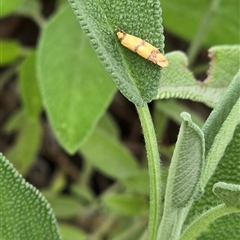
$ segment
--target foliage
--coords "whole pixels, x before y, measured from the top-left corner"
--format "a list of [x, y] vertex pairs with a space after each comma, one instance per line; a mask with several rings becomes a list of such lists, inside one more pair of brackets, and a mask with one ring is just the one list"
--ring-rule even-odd
[[[14, 164], [12, 165], [1, 153], [0, 158], [0, 187], [1, 201], [0, 224], [1, 239], [63, 239], [100, 239], [104, 238], [116, 240], [131, 239], [182, 239], [222, 239], [226, 240], [237, 239], [240, 228], [239, 184], [240, 114], [240, 71], [238, 35], [239, 23], [236, 14], [231, 13], [237, 9], [237, 0], [231, 2], [214, 0], [210, 4], [206, 1], [189, 1], [161, 0], [162, 12], [159, 1], [93, 1], [69, 0], [70, 4], [62, 3], [49, 20], [43, 19], [38, 2], [32, 0], [4, 1], [1, 16], [5, 17], [12, 12], [32, 18], [39, 25], [41, 33], [36, 51], [30, 50], [13, 40], [5, 40], [0, 42], [2, 50], [0, 65], [6, 70], [1, 76], [3, 86], [17, 72], [22, 103], [21, 107], [7, 122], [3, 129], [5, 133], [17, 132], [17, 139], [4, 155]], [[45, 111], [57, 140], [63, 149], [70, 154], [74, 153], [83, 156], [84, 162], [81, 180], [73, 183], [67, 196], [62, 194], [66, 181], [63, 171], [54, 178], [52, 185], [41, 193], [25, 181], [19, 173], [25, 175], [29, 170], [40, 147], [42, 138], [41, 111]], [[135, 105], [141, 124], [146, 146], [148, 169], [121, 143], [117, 125], [106, 112], [116, 91], [116, 87], [130, 101]], [[115, 34], [118, 28], [146, 40], [164, 52], [164, 42], [162, 16], [165, 29], [191, 42], [188, 52], [172, 51], [165, 55], [169, 63], [169, 67], [163, 69], [124, 48]], [[205, 81], [198, 81], [191, 68], [201, 46], [214, 46], [209, 49], [210, 65]], [[189, 110], [170, 98], [180, 98], [202, 103], [214, 109], [205, 122], [198, 116], [197, 111]], [[97, 197], [89, 185], [93, 171], [99, 171], [114, 183]], [[181, 126], [175, 146], [165, 147], [161, 142], [169, 118]], [[172, 159], [169, 168], [160, 164], [159, 150]], [[86, 226], [81, 229], [69, 224], [71, 219], [81, 219], [82, 226], [87, 223], [92, 226]], [[147, 103], [153, 101], [154, 125]], [[98, 224], [91, 222], [92, 216], [96, 217]], [[210, 22], [208, 28], [203, 27], [206, 21]], [[55, 218], [59, 221], [59, 228]]]
[[0, 185], [1, 199], [0, 203], [1, 207], [1, 239], [33, 239], [31, 238], [39, 239], [62, 239], [57, 226], [55, 217], [49, 205], [46, 200], [39, 191], [25, 181], [16, 171], [11, 163], [0, 153]]

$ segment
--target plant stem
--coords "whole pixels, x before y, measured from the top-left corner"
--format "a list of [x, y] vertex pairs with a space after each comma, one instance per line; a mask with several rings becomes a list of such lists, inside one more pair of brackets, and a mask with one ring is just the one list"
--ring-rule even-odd
[[145, 141], [147, 154], [149, 174], [150, 190], [150, 202], [149, 213], [148, 236], [148, 240], [152, 240], [156, 239], [158, 229], [160, 222], [160, 218], [162, 210], [161, 201], [162, 192], [161, 179], [161, 171], [160, 160], [157, 142], [154, 128], [152, 120], [147, 104], [145, 104], [143, 108], [137, 108], [137, 109], [142, 127], [144, 137]]
[[240, 212], [240, 210], [235, 207], [228, 207], [224, 204], [222, 204], [218, 206], [211, 209], [204, 213], [198, 218], [193, 222], [190, 225], [184, 232], [181, 236], [180, 239], [180, 240], [184, 240], [195, 239], [203, 232], [205, 231], [209, 224], [218, 218], [225, 215], [236, 212]]
[[192, 64], [198, 52], [203, 41], [206, 36], [206, 34], [210, 28], [211, 22], [215, 14], [215, 11], [217, 7], [219, 4], [220, 0], [212, 0], [210, 3], [208, 8], [200, 24], [192, 42], [189, 48], [187, 53], [189, 60], [189, 65], [193, 65]]

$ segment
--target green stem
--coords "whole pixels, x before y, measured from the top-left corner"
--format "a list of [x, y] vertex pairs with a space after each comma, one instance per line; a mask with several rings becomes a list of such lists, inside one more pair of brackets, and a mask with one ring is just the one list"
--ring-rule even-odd
[[189, 65], [193, 65], [192, 64], [198, 52], [203, 41], [206, 36], [206, 34], [208, 31], [216, 11], [217, 6], [218, 7], [220, 0], [212, 0], [210, 3], [208, 8], [200, 24], [192, 42], [189, 48], [187, 53], [189, 60]]
[[148, 236], [148, 240], [152, 240], [156, 239], [158, 229], [160, 222], [160, 218], [162, 210], [161, 203], [162, 190], [161, 181], [161, 171], [160, 160], [157, 142], [153, 124], [152, 120], [147, 104], [145, 104], [143, 108], [137, 108], [137, 109], [142, 127], [144, 137], [146, 146], [147, 155], [149, 172], [150, 192], [150, 200], [149, 215]]
[[184, 240], [195, 239], [203, 232], [206, 230], [209, 224], [218, 218], [225, 215], [236, 212], [239, 212], [240, 210], [235, 207], [228, 207], [224, 204], [223, 204], [209, 210], [203, 214], [193, 222], [190, 225], [184, 232], [181, 236], [180, 239], [180, 240]]

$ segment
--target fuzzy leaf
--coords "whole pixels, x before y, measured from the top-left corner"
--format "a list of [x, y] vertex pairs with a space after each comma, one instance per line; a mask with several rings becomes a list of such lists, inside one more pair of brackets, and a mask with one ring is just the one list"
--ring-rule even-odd
[[1, 209], [0, 216], [0, 225], [1, 239], [45, 239], [58, 240], [62, 239], [60, 235], [56, 221], [49, 204], [39, 191], [25, 181], [13, 167], [13, 166], [1, 153], [0, 156], [0, 209]]
[[215, 184], [214, 183], [213, 190], [214, 194], [220, 198], [224, 202], [225, 202], [227, 206], [232, 206], [240, 208], [240, 185], [232, 184], [228, 184], [223, 182], [219, 182]]
[[[226, 182], [233, 184], [239, 184], [240, 149], [240, 123], [236, 129], [233, 137], [231, 142], [227, 147], [225, 152], [216, 169], [213, 175], [209, 181], [205, 189], [204, 195], [193, 205], [189, 214], [188, 221], [196, 215], [196, 213], [201, 213], [205, 209], [209, 207], [215, 206], [219, 204], [219, 200], [212, 191], [213, 185], [217, 182], [221, 181]], [[218, 239], [219, 240], [227, 240], [238, 239], [240, 230], [240, 224], [239, 226], [240, 218], [240, 213], [234, 213], [222, 217], [210, 224], [206, 232], [202, 233], [198, 240], [203, 240], [207, 239], [212, 240]]]
[[191, 72], [187, 68], [188, 60], [184, 53], [180, 52], [173, 52], [165, 55], [169, 62], [169, 67], [162, 70], [162, 74], [161, 83], [156, 99], [176, 98], [189, 99], [193, 101], [197, 101], [202, 102], [211, 107], [214, 107], [220, 99], [226, 90], [232, 79], [239, 69], [240, 63], [239, 54], [240, 56], [240, 45], [233, 46], [220, 46], [209, 49], [209, 55], [211, 58], [209, 74], [207, 78], [204, 82], [200, 82], [196, 80]]
[[[180, 238], [180, 240], [198, 239], [201, 234], [207, 230], [210, 224], [222, 217], [231, 214], [239, 213], [240, 215], [240, 208], [239, 208], [232, 206], [226, 206], [225, 204], [221, 204], [206, 211], [205, 211], [193, 221], [183, 233]], [[216, 235], [212, 233], [209, 237], [203, 239], [215, 239]]]
[[92, 1], [69, 0], [72, 7], [83, 29], [86, 33], [103, 64], [112, 77], [120, 91], [131, 101], [138, 106], [143, 106], [144, 102], [150, 102], [156, 94], [162, 69], [158, 66], [130, 51], [121, 45], [116, 35], [116, 28], [120, 28], [130, 34], [147, 40], [162, 51], [164, 46], [163, 42], [164, 40], [160, 4], [158, 0], [142, 1], [143, 2], [127, 0], [123, 2], [119, 0], [117, 1]]
[[203, 131], [205, 136], [206, 146], [206, 164], [205, 175], [203, 185], [204, 187], [210, 177], [213, 173], [218, 163], [225, 151], [226, 147], [232, 139], [236, 126], [240, 124], [240, 94], [240, 70], [234, 78], [231, 83], [227, 91], [219, 103], [211, 113], [209, 117], [205, 123], [203, 127]]
[[177, 208], [185, 207], [190, 201], [193, 197], [194, 193], [198, 187], [199, 182], [203, 166], [204, 156], [204, 139], [203, 134], [199, 127], [192, 122], [190, 115], [186, 113], [182, 113], [181, 116], [183, 120], [174, 152], [173, 159], [171, 165], [170, 165], [168, 181], [173, 182], [171, 198], [172, 196], [172, 207]]
[[[240, 88], [240, 71], [235, 77], [225, 95], [213, 111], [204, 125], [203, 130], [205, 134], [207, 162], [203, 184], [204, 187], [206, 180], [208, 182], [205, 188], [205, 193], [198, 201], [193, 204], [186, 223], [198, 213], [209, 207], [216, 205], [218, 205], [219, 201], [213, 193], [212, 190], [214, 184], [219, 181], [234, 184], [239, 184], [240, 148], [240, 129], [239, 108], [240, 98], [239, 94]], [[235, 213], [220, 218], [210, 225], [207, 231], [202, 234], [198, 239], [210, 239], [228, 240], [237, 239], [240, 228], [238, 223], [240, 222], [240, 214]], [[211, 177], [209, 181], [207, 180]]]
[[209, 56], [211, 60], [207, 79], [204, 82], [207, 86], [212, 87], [218, 88], [223, 87], [226, 89], [227, 86], [229, 86], [230, 82], [240, 67], [240, 57], [239, 59], [240, 51], [240, 45], [230, 45], [226, 46], [216, 46], [209, 49]]
[[169, 170], [166, 189], [164, 208], [163, 216], [158, 233], [158, 239], [170, 239], [170, 236], [179, 236], [182, 222], [185, 218], [181, 217], [186, 214], [186, 210], [193, 200], [194, 199], [199, 198], [202, 193], [202, 189], [200, 187], [200, 180], [202, 175], [202, 171], [204, 163], [204, 149], [205, 149], [203, 132], [201, 130], [197, 125], [193, 123], [189, 114], [184, 112], [181, 116], [183, 120], [174, 152]]
[[84, 35], [70, 7], [68, 6], [54, 16], [46, 25], [41, 36], [37, 62], [40, 88], [43, 102], [46, 108], [47, 113], [54, 131], [60, 143], [68, 152], [72, 153], [76, 151], [84, 139], [90, 134], [91, 130], [105, 111], [113, 96], [115, 89], [114, 85], [97, 58], [88, 41]]

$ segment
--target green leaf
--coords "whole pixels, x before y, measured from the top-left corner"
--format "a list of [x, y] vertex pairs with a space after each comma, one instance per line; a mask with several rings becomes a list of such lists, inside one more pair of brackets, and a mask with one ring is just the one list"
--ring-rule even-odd
[[116, 139], [112, 138], [107, 134], [103, 131], [97, 128], [96, 128], [87, 140], [81, 145], [80, 151], [89, 162], [96, 168], [108, 176], [115, 178], [122, 178], [127, 176], [138, 169], [137, 161], [126, 148], [124, 148], [122, 144]]
[[115, 91], [114, 86], [109, 77], [104, 70], [91, 47], [88, 41], [85, 37], [81, 29], [70, 8], [65, 8], [54, 16], [46, 25], [41, 36], [37, 62], [38, 69], [39, 83], [42, 97], [50, 122], [59, 141], [66, 150], [71, 153], [75, 152], [97, 122], [106, 109], [111, 100]]
[[160, 4], [158, 0], [153, 0], [146, 2], [133, 1], [129, 0], [124, 2], [120, 1], [92, 1], [69, 0], [72, 7], [83, 29], [86, 33], [103, 64], [111, 75], [118, 88], [123, 94], [126, 97], [136, 105], [142, 107], [145, 102], [149, 102], [156, 95], [159, 84], [159, 80], [161, 75], [161, 68], [158, 66], [130, 51], [121, 45], [116, 35], [117, 28], [120, 28], [130, 34], [146, 40], [163, 51], [164, 43]]
[[240, 123], [239, 113], [240, 107], [240, 94], [239, 96], [240, 88], [240, 70], [234, 78], [231, 83], [227, 91], [219, 103], [212, 112], [202, 128], [205, 136], [206, 146], [206, 162], [205, 175], [203, 181], [203, 186], [205, 186], [207, 182], [213, 173], [219, 161], [223, 155], [227, 146], [231, 140], [237, 125]]
[[[219, 204], [219, 199], [214, 195], [212, 191], [213, 185], [217, 182], [222, 181], [234, 184], [239, 184], [239, 177], [240, 155], [240, 123], [235, 129], [235, 131], [231, 141], [225, 150], [225, 152], [220, 161], [219, 161], [214, 173], [205, 188], [204, 195], [197, 201], [193, 205], [187, 219], [186, 223], [188, 223], [190, 219], [194, 218], [198, 214], [206, 208], [210, 208], [215, 205]], [[209, 239], [212, 240], [216, 239], [223, 240], [230, 240], [238, 238], [238, 233], [240, 230], [239, 221], [240, 223], [240, 214], [234, 213], [217, 219], [214, 223], [209, 226], [206, 232], [202, 234], [199, 240]], [[221, 119], [221, 116], [218, 118]]]
[[94, 199], [94, 195], [90, 188], [88, 188], [82, 185], [81, 180], [79, 182], [72, 185], [71, 186], [71, 192], [75, 195], [79, 197], [79, 199], [83, 199], [87, 201], [93, 201]]
[[22, 174], [26, 173], [30, 168], [35, 158], [40, 145], [41, 137], [41, 126], [38, 119], [28, 118], [25, 113], [26, 112], [21, 111], [12, 117], [8, 123], [5, 127], [5, 131], [17, 131], [18, 133], [17, 139], [14, 145], [10, 147], [10, 148], [5, 154], [8, 159], [12, 159], [12, 162], [17, 170]]
[[6, 0], [1, 0], [1, 6], [0, 17], [2, 18], [9, 14], [21, 4], [24, 0], [10, 0], [12, 1]]
[[98, 127], [100, 128], [112, 137], [116, 138], [120, 138], [120, 135], [118, 127], [116, 121], [114, 121], [114, 119], [106, 112], [99, 121], [98, 123]]
[[38, 15], [41, 11], [41, 5], [39, 1], [25, 0], [15, 9], [15, 13], [22, 15], [24, 15], [28, 17], [33, 17], [33, 18]]
[[204, 149], [205, 149], [203, 132], [201, 130], [197, 125], [193, 123], [189, 114], [184, 112], [181, 116], [183, 120], [174, 152], [169, 170], [167, 182], [163, 215], [158, 233], [158, 239], [170, 239], [170, 236], [175, 236], [172, 238], [176, 239], [179, 237], [182, 224], [188, 207], [194, 199], [198, 198], [202, 192], [200, 184], [204, 162]]
[[60, 230], [64, 239], [65, 240], [86, 240], [87, 236], [85, 232], [80, 229], [72, 226], [68, 224], [61, 224], [63, 223], [59, 224]]
[[[176, 208], [180, 208], [184, 207], [191, 201], [195, 194], [196, 190], [199, 191], [198, 186], [203, 167], [204, 161], [204, 138], [203, 134], [201, 130], [197, 125], [192, 122], [190, 115], [186, 113], [182, 113], [181, 116], [183, 118], [183, 122], [180, 130], [173, 157], [169, 170], [167, 188], [172, 187], [171, 192], [172, 190], [171, 199], [172, 203], [172, 207]], [[171, 186], [171, 182], [173, 185]]]
[[[176, 101], [172, 100], [166, 100], [164, 101], [158, 101], [156, 102], [156, 106], [159, 112], [163, 113], [172, 120], [176, 123], [180, 125], [181, 123], [181, 118], [180, 116], [181, 112], [186, 111], [190, 114], [193, 120], [198, 126], [202, 126], [203, 125], [203, 121], [198, 114], [188, 107], [183, 105]], [[161, 115], [163, 114], [158, 113]]]
[[219, 182], [215, 184], [214, 183], [213, 190], [214, 194], [220, 198], [228, 206], [232, 206], [240, 208], [240, 185], [232, 184], [228, 184], [223, 182]]
[[161, 86], [160, 86], [156, 99], [179, 98], [202, 102], [211, 107], [214, 107], [220, 99], [226, 90], [232, 79], [239, 69], [240, 61], [239, 57], [240, 51], [240, 46], [220, 46], [209, 49], [211, 59], [210, 66], [209, 75], [205, 81], [203, 82], [196, 81], [192, 73], [187, 68], [188, 60], [184, 53], [180, 52], [173, 52], [165, 55], [169, 62], [169, 67], [162, 70]]
[[60, 235], [56, 221], [49, 204], [39, 191], [25, 181], [13, 167], [13, 166], [1, 153], [0, 155], [0, 209], [1, 209], [0, 216], [0, 227], [1, 237], [4, 239], [45, 239], [58, 240], [62, 239]]
[[240, 51], [240, 45], [227, 45], [225, 46], [215, 46], [209, 49], [209, 56], [211, 60], [210, 64], [210, 68], [208, 74], [208, 78], [203, 82], [207, 84], [208, 84], [209, 87], [227, 87], [230, 83], [230, 81], [235, 75], [239, 69], [240, 65], [240, 57], [239, 59]]
[[37, 81], [35, 67], [35, 53], [31, 53], [33, 54], [28, 55], [25, 59], [21, 65], [19, 74], [20, 88], [21, 95], [22, 97], [23, 105], [29, 117], [33, 117], [37, 118], [38, 117], [42, 107], [41, 102]]
[[10, 64], [14, 61], [20, 56], [21, 52], [21, 46], [18, 42], [11, 40], [1, 40], [0, 43], [1, 53], [0, 62], [0, 66], [4, 66]]
[[[169, 31], [187, 40], [191, 41], [196, 32], [203, 17], [209, 5], [213, 1], [199, 0], [186, 0], [182, 1], [174, 0], [169, 1], [167, 0], [161, 0], [162, 7], [163, 11], [164, 27]], [[204, 39], [204, 45], [209, 47], [214, 45], [221, 44], [239, 44], [239, 31], [240, 27], [239, 16], [239, 0], [232, 0], [230, 1], [219, 1], [218, 5], [212, 13], [213, 17], [209, 30]]]
[[[240, 213], [240, 209], [239, 209], [235, 207], [228, 207], [224, 204], [217, 206], [205, 212], [193, 221], [183, 233], [180, 238], [179, 240], [199, 239], [199, 235], [207, 229], [211, 223], [224, 216], [235, 213]], [[202, 239], [216, 239], [217, 235], [213, 234], [209, 234], [211, 235]]]
[[[205, 135], [206, 147], [206, 164], [203, 181], [203, 186], [207, 183], [204, 194], [199, 201], [195, 202], [192, 207], [188, 217], [188, 220], [204, 209], [217, 205], [219, 201], [212, 192], [212, 188], [215, 183], [220, 181], [223, 182], [227, 182], [233, 184], [239, 184], [239, 170], [238, 168], [240, 164], [240, 117], [239, 119], [240, 99], [239, 93], [240, 89], [240, 70], [234, 78], [226, 93], [211, 114], [204, 125], [203, 130]], [[237, 239], [240, 228], [238, 223], [240, 222], [240, 214], [235, 213], [220, 218], [210, 224], [206, 232], [203, 233], [198, 239], [210, 239], [228, 240]]]
[[47, 197], [47, 198], [53, 209], [53, 211], [56, 217], [59, 218], [69, 219], [76, 217], [80, 215], [83, 208], [83, 207], [80, 203], [80, 202], [75, 199], [71, 197], [66, 196], [62, 196], [54, 195], [55, 196], [51, 196]]
[[139, 196], [132, 195], [132, 194], [123, 193], [121, 194], [107, 194], [105, 195], [101, 198], [104, 205], [105, 206], [115, 212], [122, 215], [145, 215], [148, 211], [148, 204], [147, 200]]
[[148, 170], [146, 169], [142, 169], [132, 173], [121, 179], [120, 180], [127, 189], [128, 190], [136, 193], [148, 195], [149, 193], [149, 179]]

